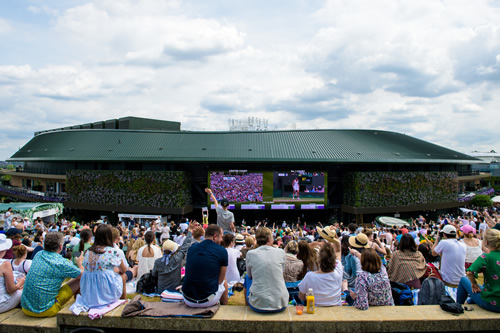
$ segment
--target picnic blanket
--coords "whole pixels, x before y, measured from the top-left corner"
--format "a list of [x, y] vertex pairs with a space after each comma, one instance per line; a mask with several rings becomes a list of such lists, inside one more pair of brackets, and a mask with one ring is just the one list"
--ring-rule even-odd
[[177, 303], [155, 302], [150, 302], [142, 301], [140, 295], [137, 295], [134, 299], [125, 306], [122, 313], [122, 317], [131, 317], [135, 316], [148, 317], [187, 317], [210, 318], [215, 315], [220, 307], [218, 304], [207, 308], [191, 308], [187, 306], [183, 302]]

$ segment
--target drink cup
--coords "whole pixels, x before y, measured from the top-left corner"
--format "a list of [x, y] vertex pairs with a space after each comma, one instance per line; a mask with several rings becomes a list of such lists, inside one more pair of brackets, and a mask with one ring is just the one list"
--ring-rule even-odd
[[304, 306], [300, 304], [299, 304], [297, 305], [296, 306], [296, 311], [297, 315], [301, 315], [303, 314], [303, 310]]

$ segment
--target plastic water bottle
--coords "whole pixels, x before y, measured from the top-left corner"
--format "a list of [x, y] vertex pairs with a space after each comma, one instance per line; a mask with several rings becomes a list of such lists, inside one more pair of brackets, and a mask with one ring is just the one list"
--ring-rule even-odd
[[306, 312], [310, 314], [314, 314], [315, 310], [315, 299], [313, 291], [312, 287], [311, 289], [310, 287], [306, 295]]

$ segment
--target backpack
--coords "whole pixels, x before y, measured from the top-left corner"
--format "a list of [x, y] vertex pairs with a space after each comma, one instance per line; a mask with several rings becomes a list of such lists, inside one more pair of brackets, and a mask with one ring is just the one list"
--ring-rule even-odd
[[431, 276], [424, 280], [421, 286], [418, 299], [418, 305], [438, 305], [441, 296], [446, 294], [445, 290], [445, 286], [443, 282], [437, 278]]
[[392, 294], [395, 306], [396, 305], [414, 305], [413, 300], [413, 295], [411, 290], [410, 287], [405, 284], [392, 281], [390, 282], [391, 286]]
[[447, 295], [442, 295], [439, 299], [439, 304], [441, 308], [445, 311], [450, 312], [455, 314], [459, 314], [464, 313], [464, 308], [458, 303], [456, 303], [452, 297]]
[[157, 282], [155, 278], [153, 276], [151, 270], [150, 272], [143, 275], [141, 277], [137, 283], [136, 292], [139, 293], [147, 294], [151, 294], [156, 292]]
[[240, 276], [242, 276], [246, 271], [246, 260], [242, 258], [237, 258], [237, 266]]

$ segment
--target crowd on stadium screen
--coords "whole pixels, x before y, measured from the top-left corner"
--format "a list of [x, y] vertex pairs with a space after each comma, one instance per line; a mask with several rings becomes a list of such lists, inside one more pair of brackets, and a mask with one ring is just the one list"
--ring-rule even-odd
[[210, 186], [217, 198], [225, 198], [231, 202], [263, 202], [263, 173], [225, 174], [215, 172], [210, 175]]
[[[71, 308], [74, 313], [97, 311], [126, 298], [132, 285], [150, 278], [154, 281], [154, 294], [163, 295], [165, 291], [179, 292], [185, 304], [192, 308], [227, 304], [231, 294], [244, 291], [246, 304], [257, 312], [278, 312], [290, 305], [303, 303], [309, 290], [314, 292], [316, 306], [353, 306], [364, 311], [371, 306], [396, 306], [404, 304], [438, 304], [441, 295], [449, 295], [458, 303], [476, 304], [489, 311], [500, 312], [500, 215], [494, 207], [487, 210], [470, 210], [460, 216], [446, 215], [432, 222], [420, 215], [401, 228], [375, 224], [361, 226], [340, 222], [325, 226], [320, 223], [297, 223], [256, 221], [252, 227], [236, 223], [234, 232], [224, 230], [216, 224], [201, 223], [183, 218], [178, 222], [148, 221], [142, 225], [132, 220], [113, 226], [106, 220], [79, 223], [61, 218], [55, 223], [48, 224], [39, 219], [32, 221], [6, 214], [6, 229], [0, 228], [0, 313], [19, 306], [26, 315], [36, 317], [54, 316], [71, 298], [77, 298]], [[262, 178], [248, 173], [245, 178], [257, 188], [262, 183]], [[227, 186], [223, 178], [212, 177], [212, 185]]]

